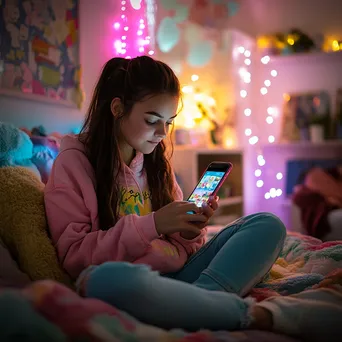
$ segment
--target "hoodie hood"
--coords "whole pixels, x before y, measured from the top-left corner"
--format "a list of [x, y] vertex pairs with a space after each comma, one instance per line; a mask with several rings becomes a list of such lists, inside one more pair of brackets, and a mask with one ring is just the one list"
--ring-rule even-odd
[[[60, 153], [64, 151], [72, 149], [73, 150], [77, 150], [83, 153], [85, 153], [85, 147], [83, 143], [79, 141], [78, 136], [74, 135], [67, 135], [62, 139], [61, 144]], [[129, 166], [125, 165], [124, 164], [123, 170], [128, 174], [133, 174], [138, 177], [142, 176], [144, 159], [143, 153], [139, 152], [136, 152], [136, 156], [134, 158], [131, 162]]]
[[[137, 152], [134, 158], [131, 162], [129, 166], [124, 164], [119, 174], [119, 182], [127, 188], [132, 186], [136, 186], [142, 197], [142, 189], [146, 188], [147, 182], [145, 173], [143, 168], [144, 160], [144, 156], [142, 152]], [[80, 142], [77, 135], [66, 135], [61, 142], [61, 149], [60, 153], [69, 150], [77, 150], [85, 154], [85, 148], [84, 143]]]

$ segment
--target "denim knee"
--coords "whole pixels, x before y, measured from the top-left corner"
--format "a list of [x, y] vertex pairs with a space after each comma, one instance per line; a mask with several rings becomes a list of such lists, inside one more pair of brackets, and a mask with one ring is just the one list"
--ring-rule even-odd
[[120, 303], [128, 298], [133, 298], [138, 292], [140, 293], [148, 288], [148, 281], [153, 273], [147, 265], [136, 265], [124, 262], [107, 262], [93, 268], [88, 278], [85, 293], [86, 296], [103, 300], [113, 305], [120, 305]]
[[274, 239], [281, 243], [283, 243], [286, 237], [287, 233], [287, 232], [286, 228], [284, 224], [280, 219], [280, 218], [275, 215], [271, 213], [266, 212], [262, 212], [257, 214], [259, 220], [261, 220], [261, 227], [269, 232], [269, 237]]

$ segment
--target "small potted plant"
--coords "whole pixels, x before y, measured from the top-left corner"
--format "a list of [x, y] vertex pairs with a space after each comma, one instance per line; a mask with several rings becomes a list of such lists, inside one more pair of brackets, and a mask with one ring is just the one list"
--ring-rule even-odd
[[336, 114], [335, 119], [336, 135], [337, 139], [342, 139], [342, 105], [341, 107]]
[[309, 123], [310, 139], [311, 142], [315, 143], [319, 143], [325, 140], [325, 131], [326, 119], [327, 115], [314, 115], [311, 119]]

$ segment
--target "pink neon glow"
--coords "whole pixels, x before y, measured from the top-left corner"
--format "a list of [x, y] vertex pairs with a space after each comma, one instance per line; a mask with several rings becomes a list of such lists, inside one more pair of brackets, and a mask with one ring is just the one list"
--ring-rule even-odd
[[153, 55], [154, 53], [150, 45], [150, 37], [145, 35], [148, 34], [145, 23], [146, 9], [146, 1], [142, 0], [140, 9], [136, 10], [131, 6], [130, 1], [121, 1], [121, 5], [119, 8], [118, 19], [114, 22], [113, 27], [115, 29], [113, 43], [114, 55], [130, 59], [139, 55], [146, 54]]

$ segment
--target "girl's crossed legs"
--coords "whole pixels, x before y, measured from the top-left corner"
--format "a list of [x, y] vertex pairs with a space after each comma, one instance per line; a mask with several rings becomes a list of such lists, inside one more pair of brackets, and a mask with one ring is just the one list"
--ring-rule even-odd
[[149, 267], [144, 265], [138, 265], [122, 262], [108, 262], [87, 270], [80, 278], [86, 276], [87, 280], [83, 295], [100, 299], [126, 312], [143, 322], [168, 329], [179, 328], [193, 331], [204, 328], [214, 330], [231, 330], [245, 327], [249, 325], [251, 318], [248, 310], [250, 301], [239, 297], [246, 295], [253, 286], [261, 280], [272, 266], [281, 251], [286, 235], [286, 230], [283, 224], [276, 216], [266, 213], [258, 213], [241, 218], [225, 228], [193, 255], [182, 269], [177, 273], [161, 275], [157, 272], [151, 271]]

